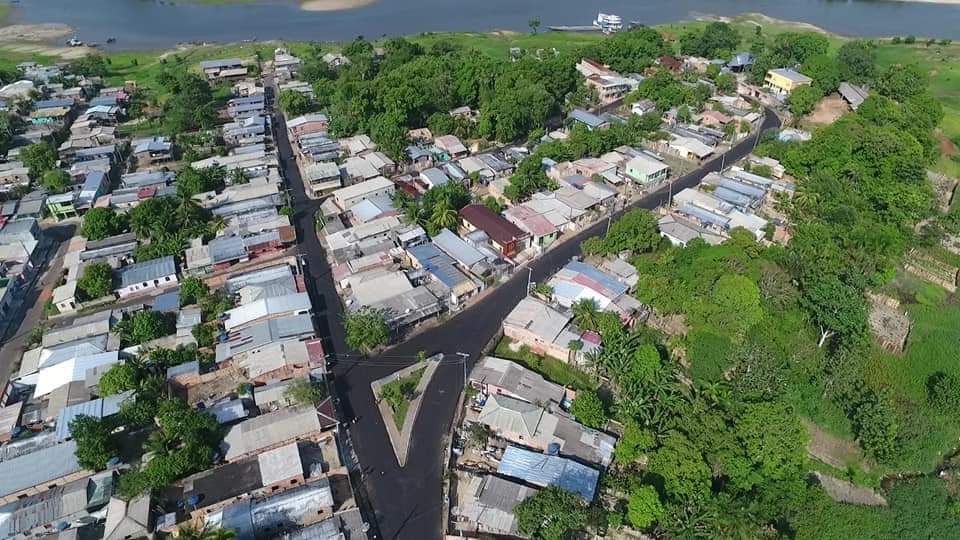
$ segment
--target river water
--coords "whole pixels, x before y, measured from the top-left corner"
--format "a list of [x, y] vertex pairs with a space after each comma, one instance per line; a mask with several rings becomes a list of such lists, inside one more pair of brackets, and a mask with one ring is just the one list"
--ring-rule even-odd
[[917, 35], [960, 40], [960, 5], [874, 0], [606, 0], [597, 3], [587, 0], [382, 0], [358, 9], [322, 12], [300, 10], [297, 0], [264, 0], [246, 4], [210, 5], [182, 4], [164, 0], [22, 0], [15, 5], [11, 23], [63, 23], [72, 26], [81, 40], [103, 43], [109, 35], [117, 38], [116, 49], [161, 49], [186, 41], [210, 41], [229, 42], [250, 39], [273, 39], [327, 41], [347, 40], [362, 35], [369, 38], [434, 31], [527, 30], [528, 19], [539, 18], [544, 25], [589, 25], [599, 10], [621, 15], [623, 19], [653, 25], [709, 14], [731, 16], [754, 11], [781, 19], [807, 22], [841, 34], [863, 36]]

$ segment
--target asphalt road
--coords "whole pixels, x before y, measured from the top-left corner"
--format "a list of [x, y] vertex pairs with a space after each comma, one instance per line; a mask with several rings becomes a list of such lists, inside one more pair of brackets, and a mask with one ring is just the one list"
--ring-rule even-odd
[[[356, 418], [356, 423], [348, 426], [355, 450], [364, 471], [364, 486], [371, 499], [381, 538], [423, 540], [441, 538], [442, 499], [441, 478], [446, 462], [442, 446], [444, 437], [449, 431], [463, 382], [465, 366], [468, 371], [484, 346], [497, 332], [503, 319], [525, 294], [527, 271], [522, 269], [482, 300], [438, 327], [427, 330], [373, 358], [364, 359], [352, 353], [345, 344], [342, 323], [342, 306], [334, 286], [322, 247], [314, 231], [314, 214], [320, 204], [306, 197], [282, 119], [276, 115], [276, 139], [290, 190], [302, 252], [309, 274], [308, 281], [321, 337], [333, 360], [333, 380], [343, 414], [347, 420]], [[415, 361], [418, 351], [447, 355], [425, 394], [415, 426], [406, 466], [399, 468], [368, 384]], [[580, 232], [530, 264], [534, 282], [547, 278], [580, 252], [580, 242], [602, 233], [606, 224], [604, 220]], [[732, 163], [748, 155], [754, 146], [754, 137], [749, 137], [731, 149], [723, 160], [719, 157], [673, 182], [673, 192], [697, 185], [707, 173], [720, 170], [722, 161]], [[666, 202], [669, 190], [661, 189], [631, 206], [652, 209]], [[776, 115], [768, 109], [760, 131], [780, 126]], [[456, 356], [457, 352], [468, 353], [470, 360], [466, 367]]]

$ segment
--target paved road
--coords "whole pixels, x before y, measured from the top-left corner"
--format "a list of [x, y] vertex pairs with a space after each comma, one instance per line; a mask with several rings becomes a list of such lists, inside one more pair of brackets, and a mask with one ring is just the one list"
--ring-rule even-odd
[[[280, 115], [276, 120], [278, 146], [290, 189], [301, 248], [308, 267], [310, 290], [327, 350], [337, 359], [333, 369], [335, 387], [346, 419], [357, 418], [357, 422], [349, 427], [355, 449], [366, 474], [365, 487], [371, 497], [382, 538], [423, 540], [441, 538], [442, 499], [441, 478], [445, 463], [442, 442], [450, 427], [463, 382], [463, 365], [456, 359], [455, 352], [469, 353], [471, 366], [484, 346], [498, 330], [503, 319], [525, 293], [527, 272], [521, 270], [479, 302], [440, 326], [426, 331], [372, 359], [364, 360], [352, 354], [346, 346], [341, 323], [342, 310], [321, 245], [313, 231], [313, 215], [320, 204], [306, 197], [295, 163], [288, 158], [293, 154]], [[414, 362], [419, 351], [445, 353], [449, 361], [440, 366], [426, 392], [415, 426], [407, 463], [404, 468], [399, 468], [368, 384]], [[588, 228], [531, 263], [533, 281], [542, 281], [579, 253], [581, 241], [603, 232], [604, 221]], [[697, 170], [674, 181], [673, 190], [678, 191], [698, 184], [706, 174], [721, 169], [721, 159], [717, 158]], [[751, 136], [727, 153], [726, 161], [731, 163], [744, 157], [752, 150], [755, 140]], [[635, 203], [634, 207], [652, 209], [667, 201], [667, 190], [663, 189]], [[780, 120], [768, 110], [761, 129], [778, 128]]]

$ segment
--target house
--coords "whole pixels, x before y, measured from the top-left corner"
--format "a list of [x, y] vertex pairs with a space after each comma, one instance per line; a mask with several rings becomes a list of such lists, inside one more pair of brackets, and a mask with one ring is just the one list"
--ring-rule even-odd
[[298, 139], [303, 136], [315, 133], [326, 133], [329, 126], [330, 122], [326, 115], [322, 113], [312, 113], [287, 120], [287, 131], [290, 135], [290, 139]]
[[6, 222], [0, 221], [0, 245], [37, 243], [41, 236], [41, 230], [35, 218], [26, 218]]
[[456, 528], [462, 530], [461, 522], [465, 522], [479, 533], [518, 537], [518, 524], [514, 511], [520, 503], [536, 494], [539, 490], [519, 483], [492, 475], [476, 476], [471, 475], [469, 482], [458, 482], [458, 501], [453, 510], [457, 519]]
[[379, 171], [372, 164], [362, 157], [356, 156], [346, 158], [341, 169], [344, 177], [355, 182], [362, 182], [380, 176]]
[[341, 169], [335, 162], [329, 161], [323, 161], [309, 164], [303, 167], [301, 174], [302, 179], [308, 188], [307, 193], [314, 198], [320, 198], [335, 190], [339, 189], [342, 185]]
[[19, 161], [8, 161], [10, 162], [0, 164], [0, 191], [7, 192], [18, 186], [24, 186], [29, 184], [29, 168]]
[[582, 58], [575, 66], [576, 69], [585, 79], [593, 76], [618, 75], [618, 73], [609, 67], [589, 58]]
[[529, 235], [514, 224], [483, 205], [472, 204], [466, 206], [460, 210], [461, 226], [468, 232], [480, 230], [486, 233], [492, 243], [504, 257], [512, 257], [525, 249]]
[[575, 392], [545, 379], [541, 375], [514, 362], [496, 357], [487, 356], [478, 361], [470, 373], [469, 380], [471, 386], [490, 396], [504, 396], [534, 404], [545, 404], [553, 403], [565, 407], [570, 405], [575, 396]]
[[838, 91], [843, 99], [849, 106], [855, 112], [859, 107], [869, 96], [868, 90], [859, 86], [846, 82], [841, 82], [839, 86]]
[[332, 198], [339, 205], [341, 209], [345, 210], [366, 199], [378, 196], [392, 196], [395, 189], [395, 184], [386, 178], [381, 176], [377, 176], [372, 179], [339, 189], [332, 192]]
[[341, 148], [351, 156], [357, 156], [376, 149], [376, 145], [369, 136], [364, 134], [353, 136], [340, 139]]
[[666, 55], [660, 57], [655, 60], [655, 64], [668, 70], [674, 73], [680, 73], [683, 69], [683, 62], [672, 56]]
[[320, 440], [323, 427], [317, 412], [313, 407], [295, 407], [267, 413], [232, 426], [227, 432], [221, 445], [226, 462], [233, 462], [265, 452], [294, 442], [306, 440]]
[[200, 64], [200, 69], [208, 81], [216, 81], [234, 78], [244, 78], [247, 74], [247, 69], [241, 59], [235, 58], [227, 59], [203, 61]]
[[173, 144], [165, 137], [158, 137], [160, 136], [139, 140], [133, 142], [133, 154], [141, 167], [167, 162], [173, 160]]
[[631, 105], [631, 110], [632, 114], [640, 115], [640, 116], [651, 113], [656, 110], [656, 104], [652, 100], [648, 99], [641, 99]]
[[253, 350], [243, 354], [234, 356], [233, 363], [242, 370], [251, 381], [258, 384], [264, 384], [273, 380], [282, 380], [309, 376], [311, 370], [324, 367], [324, 354], [319, 339], [306, 342], [294, 339], [285, 341], [271, 343], [261, 349]]
[[229, 332], [249, 324], [266, 320], [273, 319], [292, 314], [301, 314], [308, 313], [312, 307], [307, 293], [296, 293], [282, 296], [263, 298], [232, 309], [225, 312], [224, 328]]
[[624, 97], [638, 86], [638, 82], [632, 79], [617, 75], [592, 75], [586, 78], [585, 83], [588, 88], [596, 94], [602, 104], [610, 104]]
[[513, 446], [509, 446], [504, 452], [497, 469], [499, 475], [511, 477], [533, 485], [543, 487], [556, 486], [581, 495], [588, 503], [593, 500], [599, 479], [599, 471], [572, 460], [553, 455], [543, 454]]
[[668, 214], [658, 219], [658, 226], [661, 236], [668, 239], [674, 246], [684, 247], [691, 241], [695, 239], [700, 239], [710, 245], [719, 245], [725, 240], [724, 236], [715, 231], [710, 230], [700, 225], [695, 221], [679, 215], [672, 214]]
[[488, 395], [480, 412], [476, 417], [476, 421], [486, 426], [499, 437], [511, 442], [544, 451], [556, 451], [563, 455], [606, 467], [611, 461], [616, 438], [578, 423], [561, 411], [552, 412], [536, 404], [502, 395]]
[[451, 179], [440, 169], [433, 167], [420, 171], [419, 180], [429, 189], [446, 185]]
[[73, 440], [60, 444], [56, 444], [11, 458], [0, 461], [0, 504], [8, 504], [25, 497], [53, 490], [70, 482], [90, 476], [91, 472], [86, 471], [80, 466], [76, 457], [76, 444]]
[[714, 110], [707, 110], [700, 114], [699, 120], [701, 125], [702, 125], [714, 128], [721, 128], [734, 120], [734, 118], [730, 116]]
[[396, 172], [396, 163], [384, 153], [377, 151], [364, 155], [365, 160], [371, 165], [382, 175], [389, 175]]
[[608, 128], [610, 124], [608, 121], [590, 112], [580, 109], [576, 109], [571, 111], [566, 118], [567, 125], [572, 126], [577, 124], [581, 124], [585, 126], [590, 130], [603, 129]]
[[714, 151], [714, 148], [693, 137], [688, 137], [675, 134], [671, 134], [671, 138], [667, 143], [667, 147], [675, 154], [685, 159], [696, 161], [700, 161], [711, 155]]
[[136, 294], [141, 294], [169, 287], [178, 283], [176, 264], [174, 256], [168, 256], [157, 259], [150, 260], [128, 266], [119, 271], [119, 282], [116, 292], [122, 299]]
[[571, 326], [572, 315], [565, 311], [560, 310], [538, 299], [528, 296], [523, 298], [504, 320], [502, 324], [505, 336], [516, 342], [529, 347], [531, 351], [564, 361], [579, 360], [579, 351], [575, 351], [570, 348], [571, 342], [581, 341], [582, 331]]
[[786, 68], [772, 69], [767, 72], [764, 81], [764, 86], [772, 90], [779, 95], [784, 96], [788, 95], [794, 90], [800, 86], [812, 85], [813, 79], [792, 69]]
[[106, 521], [104, 527], [103, 540], [127, 540], [133, 538], [147, 537], [152, 528], [151, 515], [151, 497], [148, 493], [128, 500], [112, 496], [107, 507]]
[[450, 303], [455, 305], [479, 291], [479, 287], [473, 280], [458, 269], [455, 260], [440, 250], [432, 242], [429, 242], [407, 248], [413, 266], [430, 274], [436, 282], [440, 283], [444, 287], [431, 287], [428, 283], [427, 287], [440, 297], [446, 296], [450, 299]]
[[76, 202], [78, 208], [89, 208], [95, 200], [108, 191], [110, 185], [109, 180], [104, 172], [100, 171], [94, 171], [86, 175], [86, 176], [77, 197]]
[[580, 261], [571, 260], [547, 282], [553, 289], [553, 297], [560, 305], [568, 308], [580, 300], [589, 299], [594, 301], [598, 309], [604, 310], [628, 290], [628, 285], [620, 281], [614, 276], [600, 270], [594, 266]]
[[628, 161], [624, 166], [624, 171], [625, 175], [634, 181], [646, 185], [655, 184], [666, 180], [669, 175], [669, 166], [666, 164], [644, 153], [639, 153]]
[[434, 138], [434, 146], [447, 154], [453, 158], [457, 158], [465, 156], [469, 154], [469, 151], [460, 140], [460, 139], [453, 135], [445, 135]]
[[742, 72], [752, 67], [755, 62], [755, 58], [750, 52], [742, 52], [733, 56], [729, 62], [727, 62], [727, 67], [734, 72]]
[[506, 209], [503, 214], [506, 219], [524, 231], [529, 235], [532, 246], [539, 250], [545, 249], [555, 241], [559, 234], [559, 230], [557, 226], [548, 219], [529, 207], [522, 205], [515, 205]]

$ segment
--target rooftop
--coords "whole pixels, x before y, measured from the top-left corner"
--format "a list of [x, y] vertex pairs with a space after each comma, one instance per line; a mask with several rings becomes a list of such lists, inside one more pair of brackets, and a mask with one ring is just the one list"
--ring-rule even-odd
[[516, 478], [540, 487], [557, 486], [581, 495], [588, 502], [593, 500], [599, 478], [599, 471], [568, 459], [557, 456], [542, 454], [517, 447], [511, 446], [506, 449], [498, 466], [497, 473]]
[[145, 261], [128, 266], [120, 270], [119, 274], [120, 282], [119, 288], [125, 288], [138, 283], [149, 282], [169, 276], [176, 276], [176, 265], [174, 256], [167, 256], [162, 258]]
[[475, 227], [482, 230], [487, 233], [492, 240], [502, 245], [525, 237], [528, 235], [518, 227], [501, 216], [495, 213], [484, 205], [472, 204], [466, 206], [460, 210], [460, 216]]

